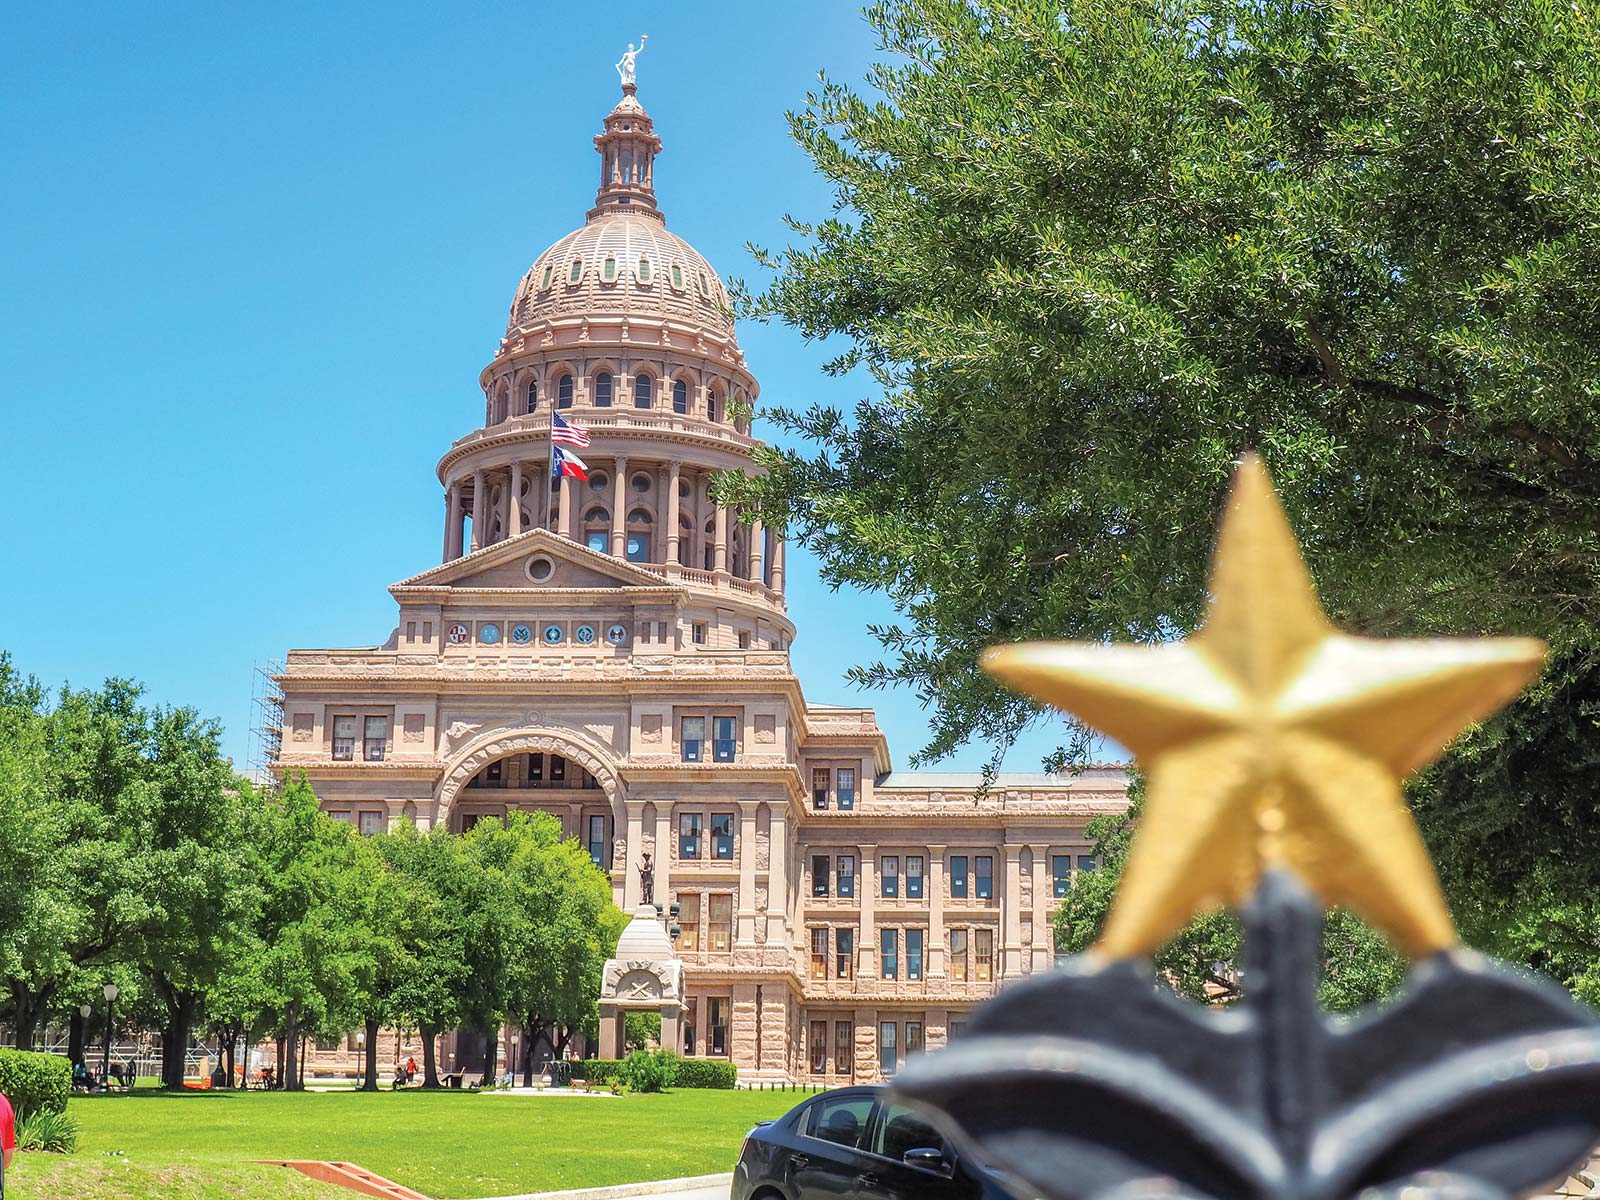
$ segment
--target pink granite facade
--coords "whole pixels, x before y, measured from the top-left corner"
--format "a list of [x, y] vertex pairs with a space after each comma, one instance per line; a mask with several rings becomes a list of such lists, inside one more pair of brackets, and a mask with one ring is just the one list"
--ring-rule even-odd
[[[640, 856], [653, 856], [655, 899], [680, 903], [686, 998], [681, 1050], [734, 1059], [744, 1080], [866, 1081], [958, 1032], [965, 1013], [1005, 982], [1051, 965], [1051, 906], [1073, 871], [1087, 867], [1086, 821], [1125, 805], [1126, 776], [1113, 766], [1071, 777], [1005, 776], [980, 793], [976, 776], [891, 774], [889, 749], [870, 709], [809, 703], [792, 670], [797, 633], [786, 612], [784, 541], [713, 502], [706, 488], [716, 471], [753, 471], [749, 412], [760, 390], [739, 349], [724, 287], [706, 260], [667, 229], [654, 197], [654, 165], [662, 143], [630, 87], [597, 136], [602, 186], [584, 225], [543, 252], [518, 285], [500, 350], [481, 374], [483, 424], [447, 449], [437, 468], [444, 508], [441, 563], [392, 585], [397, 624], [382, 646], [290, 651], [283, 674], [284, 734], [276, 771], [304, 771], [331, 812], [372, 833], [401, 818], [458, 830], [517, 808], [552, 812], [610, 874], [617, 902], [629, 911], [640, 901]], [[588, 428], [587, 478], [550, 479], [552, 413]]]

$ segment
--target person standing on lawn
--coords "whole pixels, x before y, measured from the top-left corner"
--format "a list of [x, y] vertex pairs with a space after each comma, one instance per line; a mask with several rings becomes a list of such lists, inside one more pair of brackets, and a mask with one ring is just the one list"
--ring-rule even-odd
[[15, 1116], [14, 1111], [7, 1097], [0, 1092], [0, 1200], [3, 1200], [5, 1189], [5, 1176], [14, 1154], [16, 1145]]

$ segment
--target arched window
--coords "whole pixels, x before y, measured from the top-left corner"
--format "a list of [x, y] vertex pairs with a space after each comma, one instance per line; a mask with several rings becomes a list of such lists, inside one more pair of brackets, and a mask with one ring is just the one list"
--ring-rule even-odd
[[651, 526], [653, 525], [653, 515], [645, 508], [635, 508], [628, 513], [628, 529], [625, 540], [626, 558], [628, 562], [645, 563], [650, 561]]
[[509, 417], [510, 393], [508, 384], [502, 383], [498, 389], [496, 397], [494, 421], [498, 423], [505, 421]]
[[673, 381], [673, 412], [681, 415], [688, 413], [688, 390], [686, 382], [681, 379]]
[[648, 374], [640, 373], [634, 377], [634, 406], [639, 409], [648, 409], [652, 407], [653, 393], [653, 380]]
[[718, 418], [719, 397], [715, 388], [708, 388], [706, 404], [706, 420], [716, 422]]
[[572, 262], [570, 270], [569, 279], [569, 284], [577, 284], [581, 279], [583, 267], [583, 260], [580, 258], [575, 258]]
[[683, 290], [683, 278], [681, 264], [674, 263], [671, 268], [671, 274], [672, 286], [679, 291]]
[[602, 554], [609, 553], [609, 533], [610, 515], [608, 510], [602, 506], [593, 506], [586, 512], [584, 520], [584, 541], [588, 548]]
[[709, 572], [714, 569], [715, 553], [715, 516], [706, 521], [703, 531], [704, 535], [704, 553], [703, 557], [704, 565], [703, 569]]
[[645, 257], [641, 257], [638, 264], [637, 277], [639, 283], [646, 285], [651, 284], [653, 274], [651, 264], [649, 259]]
[[542, 277], [541, 290], [547, 290], [551, 287], [553, 275], [553, 264], [547, 264]]
[[613, 376], [608, 372], [602, 371], [596, 375], [594, 401], [595, 407], [608, 407], [612, 405], [613, 391]]
[[691, 566], [693, 523], [687, 515], [680, 515], [679, 526], [678, 562], [682, 566], [687, 567]]
[[563, 374], [558, 382], [557, 407], [565, 409], [572, 407], [574, 387], [573, 378], [570, 374]]
[[536, 379], [530, 379], [526, 388], [526, 404], [525, 413], [530, 414], [536, 412], [538, 397], [538, 384]]
[[616, 260], [614, 256], [608, 256], [603, 260], [602, 271], [602, 280], [607, 283], [614, 282], [616, 278], [617, 268]]

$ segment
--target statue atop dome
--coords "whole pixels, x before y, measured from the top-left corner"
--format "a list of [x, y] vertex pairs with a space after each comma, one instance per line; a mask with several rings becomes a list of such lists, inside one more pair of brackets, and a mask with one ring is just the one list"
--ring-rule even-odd
[[620, 78], [623, 89], [628, 92], [636, 87], [636, 72], [635, 65], [638, 54], [642, 52], [648, 35], [641, 34], [637, 50], [631, 41], [627, 50], [615, 66]]

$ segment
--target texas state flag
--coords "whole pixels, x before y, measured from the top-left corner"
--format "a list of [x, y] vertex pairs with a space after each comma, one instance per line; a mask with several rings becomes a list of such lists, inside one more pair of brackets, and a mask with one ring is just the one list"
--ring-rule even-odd
[[571, 477], [586, 481], [589, 477], [587, 465], [572, 451], [557, 445], [552, 445], [551, 470], [551, 478]]

